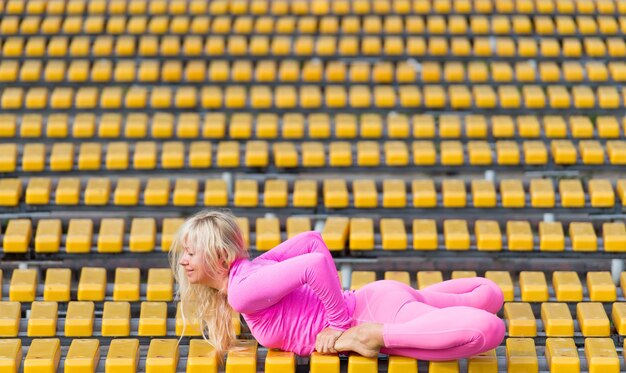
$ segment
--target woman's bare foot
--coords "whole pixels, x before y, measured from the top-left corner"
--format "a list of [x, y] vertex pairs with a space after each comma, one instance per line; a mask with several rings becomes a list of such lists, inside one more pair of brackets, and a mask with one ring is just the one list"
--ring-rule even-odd
[[353, 351], [365, 357], [377, 357], [380, 349], [383, 345], [383, 341], [382, 334], [383, 324], [371, 323], [362, 323], [343, 332], [343, 333], [335, 343], [334, 348], [338, 351]]

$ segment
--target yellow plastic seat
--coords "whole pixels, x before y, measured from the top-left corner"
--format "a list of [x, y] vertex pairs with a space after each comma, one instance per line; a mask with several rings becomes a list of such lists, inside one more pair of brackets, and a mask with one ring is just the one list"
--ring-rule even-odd
[[139, 336], [162, 336], [166, 335], [167, 307], [166, 302], [142, 302], [141, 306], [138, 330], [137, 332]]
[[[507, 302], [504, 306], [504, 317], [509, 323], [508, 331], [511, 337], [532, 337], [536, 336], [536, 321], [529, 303], [523, 302]], [[516, 338], [508, 338], [512, 340]]]
[[562, 226], [560, 222], [539, 222], [539, 233], [540, 251], [563, 251], [565, 247], [565, 240]]
[[525, 191], [523, 186], [521, 180], [513, 179], [503, 179], [500, 183], [500, 193], [502, 202], [502, 206], [507, 208], [516, 207], [524, 207], [526, 203]]
[[100, 228], [97, 245], [98, 252], [103, 253], [119, 253], [122, 251], [124, 238], [124, 219], [106, 218], [101, 220]]
[[44, 287], [44, 300], [49, 302], [53, 301], [66, 302], [70, 301], [70, 291], [71, 273], [70, 269], [64, 268], [51, 268], [46, 271], [46, 277]]
[[573, 339], [571, 338], [546, 338], [546, 349], [545, 351], [546, 359], [551, 370], [568, 369], [580, 369], [580, 360], [578, 356], [578, 351]]
[[243, 206], [250, 207], [257, 206], [259, 200], [258, 185], [255, 180], [237, 179], [235, 183], [234, 196], [234, 202], [236, 206]]
[[105, 205], [109, 202], [110, 192], [111, 190], [110, 179], [106, 178], [92, 178], [88, 179], [84, 194], [84, 203], [87, 205]]
[[93, 224], [91, 219], [70, 219], [69, 225], [66, 238], [66, 252], [71, 253], [87, 253], [91, 250], [91, 246], [93, 230]]
[[213, 347], [207, 342], [200, 339], [191, 339], [189, 347], [189, 351], [187, 359], [187, 368], [190, 373], [196, 373], [210, 371], [217, 369], [217, 356]]
[[223, 180], [207, 180], [205, 184], [204, 204], [207, 206], [225, 206], [228, 204], [229, 198], [225, 181]]
[[8, 371], [17, 372], [22, 362], [22, 344], [20, 339], [14, 338], [16, 339], [4, 339], [0, 341], [0, 357], [2, 357], [3, 367]]
[[139, 268], [122, 268], [118, 267], [115, 271], [115, 279], [113, 291], [113, 301], [138, 301], [140, 294], [140, 273]]
[[37, 272], [33, 269], [14, 269], [12, 275], [9, 290], [9, 300], [15, 302], [31, 302], [35, 300], [37, 289]]
[[33, 340], [24, 359], [23, 366], [24, 373], [31, 373], [39, 371], [48, 371], [53, 372], [57, 370], [60, 361], [61, 355], [60, 340], [57, 338], [52, 338], [48, 339], [44, 338], [38, 338]]
[[491, 149], [489, 145], [486, 141], [470, 141], [467, 145], [467, 151], [470, 165], [487, 165], [492, 164], [492, 153]]
[[559, 192], [562, 206], [567, 208], [578, 207], [585, 207], [585, 195], [580, 180], [570, 179], [563, 179], [559, 181]]
[[605, 370], [619, 370], [619, 359], [615, 347], [610, 338], [590, 338], [585, 340], [585, 357], [589, 365], [590, 370], [602, 369]]
[[516, 165], [520, 163], [520, 151], [518, 146], [516, 142], [512, 141], [506, 141], [500, 140], [496, 142], [496, 156], [498, 164], [503, 165]]
[[128, 336], [130, 332], [130, 303], [126, 302], [110, 302], [106, 301], [104, 305], [102, 317], [102, 336], [114, 336], [119, 337], [124, 336]]
[[352, 147], [350, 143], [346, 142], [331, 142], [329, 148], [328, 154], [329, 158], [329, 165], [333, 167], [343, 167], [352, 165]]
[[334, 179], [325, 179], [323, 183], [323, 193], [324, 203], [325, 207], [330, 208], [344, 208], [348, 206], [349, 197], [346, 184], [344, 180]]
[[494, 108], [496, 105], [496, 94], [494, 90], [490, 86], [482, 85], [476, 85], [472, 87], [473, 98], [474, 96], [474, 101], [477, 107], [482, 108]]
[[475, 233], [477, 249], [481, 251], [500, 251], [502, 248], [502, 235], [497, 221], [485, 220], [477, 220], [475, 223]]
[[28, 253], [32, 237], [32, 228], [31, 221], [27, 219], [11, 219], [7, 224], [3, 239], [3, 246], [4, 252], [11, 253]]
[[511, 220], [507, 222], [506, 227], [508, 247], [509, 251], [529, 251], [533, 250], [534, 246], [534, 240], [530, 225], [528, 221], [521, 221]]
[[69, 373], [81, 372], [87, 370], [95, 370], [99, 362], [100, 354], [100, 343], [98, 339], [74, 339], [72, 341], [64, 363], [65, 371]]
[[305, 180], [301, 179], [294, 182], [293, 197], [293, 203], [294, 207], [312, 207], [317, 205], [318, 201], [317, 187], [317, 183], [313, 180]]
[[354, 180], [352, 184], [354, 203], [355, 208], [373, 208], [378, 206], [378, 197], [376, 188], [375, 181], [370, 179], [361, 179], [357, 180]]
[[348, 238], [349, 229], [350, 223], [349, 218], [343, 217], [331, 216], [326, 219], [324, 228], [321, 234], [323, 239], [331, 251], [339, 251], [344, 249]]
[[406, 206], [406, 186], [402, 180], [384, 179], [383, 182], [383, 207], [388, 208], [397, 208]]
[[522, 301], [529, 302], [544, 302], [548, 300], [549, 296], [545, 275], [541, 272], [525, 271], [521, 271], [519, 280], [520, 284], [521, 296]]
[[597, 237], [594, 229], [592, 224], [587, 222], [572, 222], [569, 226], [569, 234], [573, 251], [597, 251]]
[[95, 307], [93, 302], [79, 302], [73, 301], [68, 303], [67, 313], [65, 319], [65, 337], [89, 337], [93, 335], [94, 315], [94, 311]]
[[557, 301], [562, 302], [580, 302], [583, 298], [583, 287], [578, 275], [575, 271], [554, 271], [553, 274], [552, 280], [554, 291]]
[[589, 299], [593, 302], [614, 302], [617, 297], [616, 287], [613, 283], [610, 272], [602, 271], [589, 271], [587, 274], [587, 287], [589, 291]]
[[610, 181], [606, 179], [593, 179], [588, 182], [589, 195], [592, 207], [613, 207], [615, 203], [615, 197], [612, 185]]
[[72, 169], [74, 164], [74, 145], [70, 143], [56, 143], [53, 144], [50, 156], [50, 170], [55, 171], [68, 171]]
[[57, 302], [37, 301], [33, 301], [31, 304], [31, 311], [27, 326], [27, 335], [30, 337], [51, 337], [56, 335], [57, 320], [58, 314], [58, 306]]
[[626, 143], [622, 141], [618, 140], [610, 140], [606, 142], [606, 147], [609, 160], [611, 164], [626, 164]]
[[262, 251], [269, 250], [281, 243], [280, 223], [277, 218], [257, 218], [256, 221], [257, 234], [256, 241], [256, 249]]
[[470, 246], [470, 237], [466, 220], [448, 219], [443, 221], [443, 230], [445, 246], [447, 250], [469, 250]]
[[57, 219], [43, 219], [38, 222], [37, 229], [35, 236], [35, 251], [40, 253], [49, 252], [58, 252], [61, 240], [62, 233], [61, 226], [61, 221]]
[[228, 351], [227, 353], [230, 358], [230, 360], [226, 367], [229, 372], [249, 372], [256, 371], [256, 367], [258, 342], [254, 340], [237, 340], [233, 349]]
[[433, 250], [438, 249], [438, 238], [436, 222], [434, 220], [418, 219], [414, 219], [412, 223], [413, 225], [413, 248], [416, 250]]
[[380, 166], [380, 156], [381, 152], [378, 143], [374, 141], [361, 141], [357, 143], [357, 164], [362, 167], [373, 166]]
[[619, 246], [623, 244], [626, 237], [626, 229], [624, 224], [620, 222], [607, 222], [603, 223], [602, 227], [604, 246], [604, 250], [609, 252], [616, 251], [621, 251], [623, 246]]
[[150, 268], [148, 271], [147, 285], [146, 290], [146, 299], [149, 301], [171, 301], [173, 298], [173, 278], [172, 273], [168, 269], [154, 268]]
[[263, 194], [264, 204], [265, 207], [286, 207], [288, 202], [288, 186], [286, 180], [266, 180]]
[[576, 306], [577, 319], [583, 336], [588, 337], [608, 337], [610, 334], [610, 322], [601, 303], [597, 302], [579, 302]]
[[79, 301], [100, 301], [104, 300], [106, 289], [106, 272], [104, 268], [87, 267], [83, 267], [81, 271], [78, 287], [77, 297]]
[[304, 232], [310, 231], [312, 230], [311, 226], [311, 222], [309, 218], [305, 217], [288, 217], [286, 221], [286, 229], [287, 237], [290, 238]]

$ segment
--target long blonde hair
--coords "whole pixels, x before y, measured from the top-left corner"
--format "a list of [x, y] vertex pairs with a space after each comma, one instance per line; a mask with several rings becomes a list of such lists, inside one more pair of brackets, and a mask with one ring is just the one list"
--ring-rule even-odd
[[224, 355], [237, 338], [232, 324], [234, 311], [227, 301], [227, 295], [218, 290], [202, 284], [190, 284], [183, 268], [179, 263], [180, 259], [184, 252], [185, 244], [195, 249], [197, 255], [202, 255], [206, 268], [210, 268], [214, 274], [220, 278], [227, 276], [231, 265], [237, 258], [249, 258], [243, 235], [235, 217], [229, 210], [203, 210], [190, 217], [183, 223], [174, 236], [169, 253], [169, 258], [174, 277], [178, 284], [177, 297], [181, 303], [181, 314], [183, 322], [183, 336], [187, 318], [199, 320], [203, 338], [209, 342], [215, 349], [220, 366], [224, 364]]

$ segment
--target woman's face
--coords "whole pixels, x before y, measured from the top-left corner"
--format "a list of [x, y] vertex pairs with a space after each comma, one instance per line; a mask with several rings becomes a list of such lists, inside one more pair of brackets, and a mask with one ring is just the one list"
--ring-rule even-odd
[[184, 269], [188, 279], [189, 283], [194, 284], [204, 283], [210, 281], [210, 276], [208, 276], [208, 272], [204, 261], [201, 254], [191, 247], [185, 245], [184, 251], [179, 263]]

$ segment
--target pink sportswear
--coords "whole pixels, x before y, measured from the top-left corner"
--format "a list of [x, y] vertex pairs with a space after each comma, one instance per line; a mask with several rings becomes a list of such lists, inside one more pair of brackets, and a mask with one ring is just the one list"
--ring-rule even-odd
[[334, 261], [319, 232], [312, 231], [299, 234], [252, 260], [238, 258], [231, 265], [228, 284], [228, 302], [245, 320], [256, 340], [265, 347], [291, 351], [302, 356], [310, 355], [314, 351], [317, 334], [327, 327], [342, 331], [365, 322], [383, 323], [383, 339], [386, 345], [380, 350], [384, 354], [405, 356], [428, 360], [449, 360], [471, 356], [496, 347], [503, 341], [505, 330], [504, 322], [495, 315], [503, 304], [503, 293], [493, 281], [479, 277], [450, 280], [418, 290], [397, 281], [389, 280], [376, 281], [356, 290], [342, 290]]

